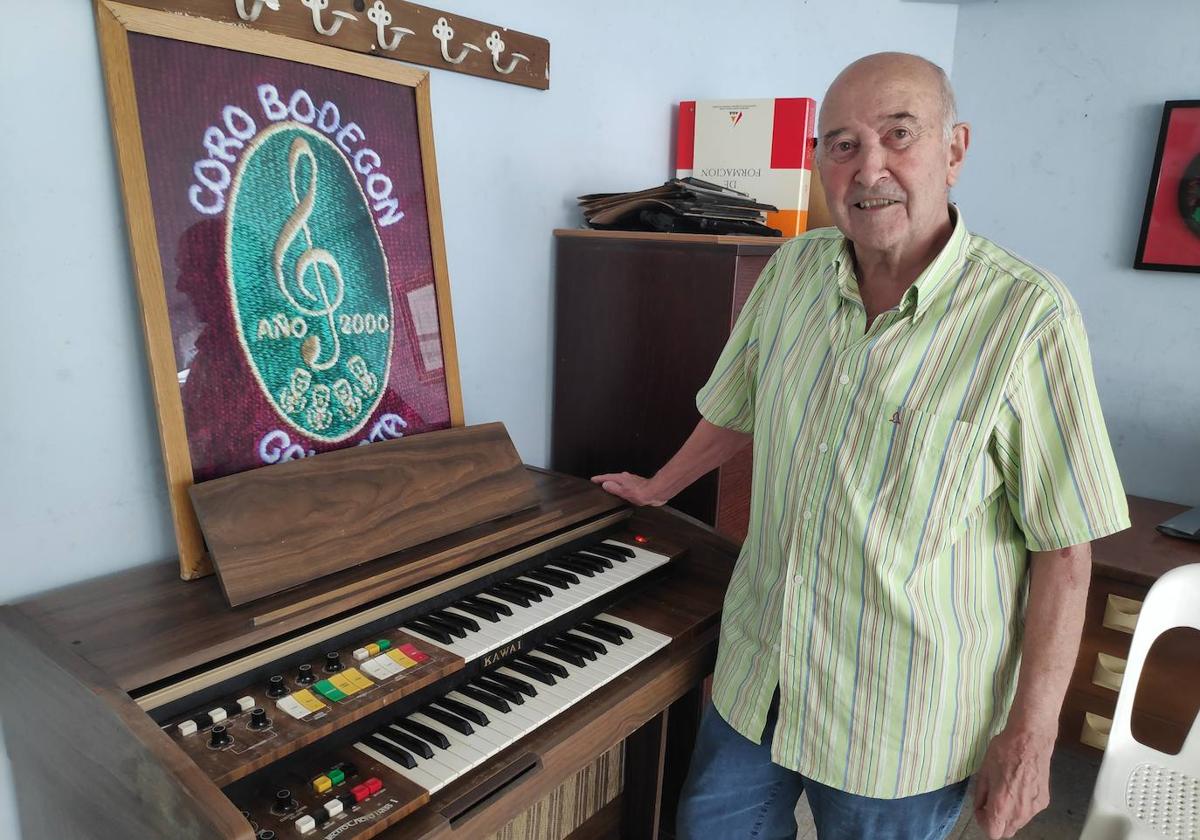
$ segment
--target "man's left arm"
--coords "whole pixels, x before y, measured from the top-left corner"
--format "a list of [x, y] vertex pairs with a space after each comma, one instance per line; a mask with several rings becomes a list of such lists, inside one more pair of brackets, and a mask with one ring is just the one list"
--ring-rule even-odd
[[1010, 837], [1049, 804], [1050, 761], [1057, 734], [1058, 717], [1078, 652], [1091, 570], [1090, 542], [1058, 550], [1032, 552], [1029, 591], [1021, 664], [1016, 693], [1005, 727], [991, 742], [977, 776], [975, 794], [976, 819], [992, 840]]

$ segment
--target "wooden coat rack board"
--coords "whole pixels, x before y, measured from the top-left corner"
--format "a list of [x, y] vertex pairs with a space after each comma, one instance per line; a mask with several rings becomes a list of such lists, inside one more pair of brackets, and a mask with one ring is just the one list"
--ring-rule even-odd
[[549, 88], [549, 43], [546, 39], [400, 0], [124, 0], [133, 5], [236, 23], [286, 36], [355, 51], [544, 90]]
[[536, 506], [537, 492], [502, 423], [492, 423], [446, 430], [335, 451], [192, 485], [189, 491], [223, 591], [233, 607], [460, 530]]

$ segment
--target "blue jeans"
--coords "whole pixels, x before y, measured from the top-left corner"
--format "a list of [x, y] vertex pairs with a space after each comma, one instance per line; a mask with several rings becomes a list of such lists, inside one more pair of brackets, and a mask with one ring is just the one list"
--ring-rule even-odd
[[770, 747], [777, 711], [777, 698], [770, 708], [761, 743], [756, 744], [733, 729], [710, 703], [703, 716], [690, 769], [681, 796], [677, 820], [677, 840], [794, 840], [797, 830], [794, 813], [800, 794], [805, 791], [820, 840], [942, 840], [955, 824], [965, 800], [967, 779], [936, 791], [898, 799], [877, 799], [838, 791], [771, 762]]

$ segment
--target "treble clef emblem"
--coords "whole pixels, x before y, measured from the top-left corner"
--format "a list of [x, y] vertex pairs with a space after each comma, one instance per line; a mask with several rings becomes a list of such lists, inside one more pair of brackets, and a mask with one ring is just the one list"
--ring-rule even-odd
[[[277, 238], [273, 254], [274, 273], [281, 293], [294, 308], [305, 315], [327, 319], [333, 347], [330, 357], [321, 360], [322, 345], [320, 337], [313, 332], [301, 344], [301, 356], [307, 365], [317, 371], [327, 370], [336, 364], [340, 355], [340, 342], [333, 315], [342, 303], [345, 289], [341, 268], [333, 255], [328, 250], [315, 246], [308, 222], [315, 204], [318, 175], [317, 159], [309, 143], [303, 137], [296, 137], [291, 144], [288, 157], [290, 189], [296, 205]], [[284, 265], [287, 253], [293, 242], [302, 233], [306, 246], [295, 263], [290, 278], [286, 275]], [[308, 163], [308, 179], [302, 195], [299, 184], [302, 160]], [[293, 282], [304, 302], [297, 298], [290, 289]]]

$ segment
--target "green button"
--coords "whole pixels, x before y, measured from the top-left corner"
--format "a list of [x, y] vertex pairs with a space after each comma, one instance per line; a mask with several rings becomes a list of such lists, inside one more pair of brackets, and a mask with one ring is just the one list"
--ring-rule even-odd
[[335, 702], [346, 698], [348, 695], [341, 691], [333, 687], [325, 696], [330, 700]]
[[345, 779], [344, 771], [335, 769], [330, 771], [326, 774], [333, 784], [336, 785], [343, 783]]
[[333, 699], [330, 693], [338, 691], [328, 679], [315, 683], [312, 687], [315, 691], [328, 698]]
[[376, 643], [380, 650], [386, 650], [390, 648], [391, 644], [389, 640], [383, 639], [379, 639]]

